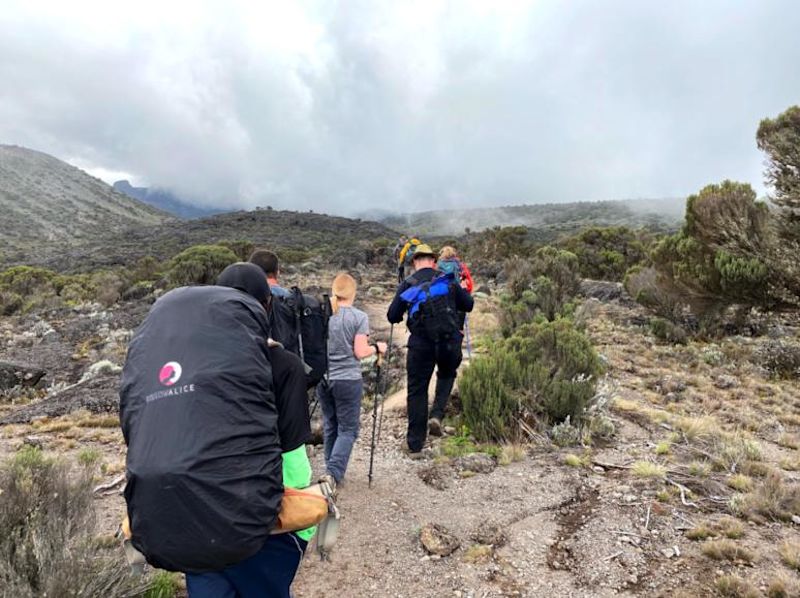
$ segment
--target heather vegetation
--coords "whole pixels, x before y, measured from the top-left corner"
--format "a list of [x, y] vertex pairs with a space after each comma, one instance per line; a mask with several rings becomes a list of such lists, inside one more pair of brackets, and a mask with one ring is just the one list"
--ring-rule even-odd
[[95, 512], [92, 491], [92, 469], [90, 465], [71, 466], [68, 462], [47, 456], [39, 449], [28, 445], [0, 466], [0, 587], [5, 595], [23, 598], [41, 596], [100, 596], [117, 597], [139, 595], [148, 587], [142, 580], [132, 578], [116, 552], [106, 550], [95, 535]]

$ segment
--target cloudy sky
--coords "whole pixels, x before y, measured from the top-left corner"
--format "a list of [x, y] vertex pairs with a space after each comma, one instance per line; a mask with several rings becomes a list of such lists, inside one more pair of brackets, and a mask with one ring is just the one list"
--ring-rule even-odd
[[795, 0], [716, 1], [518, 0], [288, 2], [233, 2], [0, 0], [0, 143], [14, 143], [51, 153], [110, 181], [127, 176], [136, 184], [169, 188], [197, 203], [242, 207], [268, 205], [347, 213], [373, 208], [412, 210], [449, 205], [493, 205], [618, 198], [684, 196], [711, 182], [729, 178], [751, 182], [762, 192], [762, 160], [753, 140], [759, 120], [800, 102], [800, 11]]

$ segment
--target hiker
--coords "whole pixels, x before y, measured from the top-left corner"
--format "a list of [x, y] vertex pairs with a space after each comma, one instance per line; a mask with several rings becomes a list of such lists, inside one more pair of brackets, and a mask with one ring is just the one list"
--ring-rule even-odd
[[440, 272], [447, 273], [453, 273], [456, 279], [467, 292], [471, 294], [473, 292], [474, 284], [471, 274], [466, 264], [459, 258], [455, 249], [451, 246], [444, 246], [440, 251], [437, 263], [437, 268]]
[[120, 420], [128, 451], [125, 495], [133, 545], [156, 567], [185, 572], [189, 598], [231, 597], [236, 598], [290, 598], [290, 587], [314, 529], [269, 535], [277, 520], [284, 487], [307, 487], [312, 477], [305, 447], [310, 431], [303, 366], [297, 357], [270, 342], [267, 315], [273, 298], [262, 271], [252, 263], [235, 263], [224, 270], [215, 286], [182, 287], [160, 297], [131, 341], [120, 387]]
[[403, 273], [401, 269], [401, 264], [400, 255], [408, 240], [405, 235], [401, 235], [398, 241], [393, 250], [392, 257], [394, 261], [398, 268], [398, 282], [403, 280]]
[[411, 239], [406, 241], [399, 253], [397, 261], [398, 265], [398, 282], [402, 283], [406, 276], [413, 267], [413, 254], [421, 242], [418, 238], [412, 237]]
[[333, 314], [329, 321], [328, 351], [329, 373], [327, 381], [317, 386], [317, 396], [322, 409], [323, 419], [324, 454], [327, 477], [320, 478], [335, 486], [341, 484], [344, 478], [354, 444], [359, 434], [361, 403], [363, 392], [363, 381], [360, 360], [378, 354], [386, 354], [387, 343], [379, 342], [370, 344], [369, 337], [370, 333], [367, 314], [353, 306], [357, 288], [356, 282], [350, 274], [340, 273], [333, 281], [331, 292]]
[[[436, 270], [436, 256], [428, 244], [419, 244], [413, 256], [415, 273], [400, 284], [387, 313], [389, 323], [400, 323], [408, 311], [407, 323], [410, 333], [407, 357], [407, 401], [408, 421], [407, 442], [408, 454], [413, 458], [419, 458], [426, 439], [426, 431], [433, 435], [441, 435], [441, 424], [447, 403], [454, 384], [458, 367], [462, 359], [461, 346], [463, 337], [459, 325], [459, 312], [472, 312], [474, 300], [458, 283], [452, 274], [439, 275]], [[435, 367], [438, 371], [434, 403], [429, 416], [428, 409], [428, 387]]]
[[279, 286], [277, 278], [280, 272], [277, 255], [267, 250], [256, 250], [250, 257], [250, 261], [261, 268], [271, 289], [274, 299], [269, 316], [269, 321], [272, 338], [282, 344], [286, 349], [299, 356], [307, 366], [307, 388], [313, 388], [327, 374], [327, 332], [330, 307], [327, 295], [320, 298], [303, 294], [297, 286], [289, 289]]
[[279, 260], [277, 255], [271, 251], [260, 249], [256, 249], [250, 256], [248, 262], [259, 266], [266, 276], [267, 282], [269, 284], [272, 295], [276, 297], [288, 297], [291, 293], [279, 284], [278, 279], [280, 272]]

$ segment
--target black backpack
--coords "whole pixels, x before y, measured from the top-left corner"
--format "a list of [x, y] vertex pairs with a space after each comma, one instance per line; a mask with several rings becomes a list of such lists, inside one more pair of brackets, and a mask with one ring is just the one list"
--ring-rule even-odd
[[446, 274], [421, 283], [412, 275], [407, 281], [412, 285], [400, 295], [409, 303], [409, 317], [408, 321], [410, 329], [418, 334], [422, 334], [431, 341], [438, 342], [449, 340], [457, 336], [460, 330], [458, 313], [453, 304], [451, 296], [454, 279], [453, 274]]
[[292, 287], [289, 297], [274, 296], [270, 321], [272, 328], [272, 338], [280, 343], [288, 350], [301, 357], [310, 369], [307, 375], [307, 386], [310, 388], [317, 385], [328, 372], [328, 355], [327, 351], [329, 319], [332, 311], [329, 296], [324, 294], [322, 299], [302, 293], [298, 287]]
[[269, 327], [265, 310], [255, 299], [238, 290], [216, 286], [176, 288], [159, 299], [131, 340], [120, 384], [120, 422], [128, 449], [126, 466], [127, 482], [124, 492], [134, 545], [153, 566], [173, 571], [198, 572], [219, 570], [252, 556], [261, 549], [275, 523], [282, 497], [282, 457], [277, 420], [278, 416], [268, 349]]

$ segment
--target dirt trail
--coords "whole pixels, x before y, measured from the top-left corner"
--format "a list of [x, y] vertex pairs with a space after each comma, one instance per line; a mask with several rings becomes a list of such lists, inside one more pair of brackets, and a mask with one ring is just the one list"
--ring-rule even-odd
[[[619, 596], [614, 591], [576, 585], [576, 579], [568, 570], [554, 571], [548, 561], [550, 547], [556, 543], [560, 529], [559, 512], [563, 505], [575, 503], [582, 483], [575, 473], [553, 464], [547, 456], [530, 459], [462, 480], [453, 474], [448, 490], [440, 491], [425, 484], [418, 475], [419, 470], [432, 466], [430, 461], [411, 461], [400, 452], [405, 431], [405, 419], [392, 410], [386, 413], [382, 437], [377, 451], [375, 481], [372, 490], [368, 489], [370, 414], [362, 416], [362, 436], [356, 446], [345, 483], [340, 490], [339, 506], [343, 514], [341, 534], [331, 562], [321, 562], [313, 551], [303, 562], [295, 586], [297, 597], [386, 596], [408, 597], [447, 596], [477, 597], [502, 596]], [[500, 523], [508, 536], [508, 544], [497, 550], [495, 558], [470, 562], [470, 537], [486, 519]], [[420, 527], [432, 521], [441, 524], [461, 539], [461, 548], [448, 558], [432, 559], [422, 548], [418, 536]], [[321, 454], [313, 458], [315, 472], [324, 469]]]

